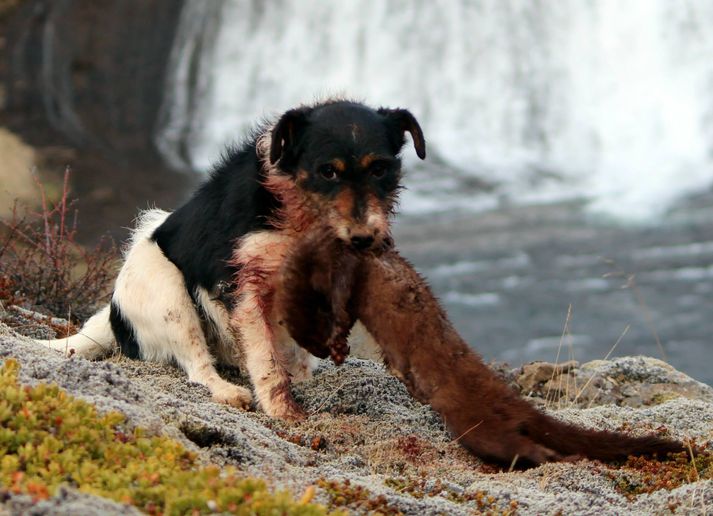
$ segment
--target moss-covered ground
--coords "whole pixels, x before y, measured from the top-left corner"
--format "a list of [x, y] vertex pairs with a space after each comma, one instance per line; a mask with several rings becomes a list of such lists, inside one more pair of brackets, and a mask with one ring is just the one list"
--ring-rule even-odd
[[295, 501], [288, 492], [271, 492], [262, 480], [243, 477], [234, 469], [220, 469], [214, 466], [200, 467], [195, 456], [178, 442], [162, 436], [149, 436], [140, 428], [128, 429], [123, 415], [115, 412], [101, 414], [90, 404], [73, 397], [54, 385], [23, 386], [18, 383], [18, 362], [8, 359], [0, 368], [0, 488], [16, 494], [25, 493], [38, 500], [53, 496], [61, 485], [67, 485], [80, 491], [132, 505], [149, 514], [187, 514], [222, 513], [266, 515], [317, 515], [328, 514], [323, 506], [310, 503], [315, 489], [309, 488], [300, 500]]

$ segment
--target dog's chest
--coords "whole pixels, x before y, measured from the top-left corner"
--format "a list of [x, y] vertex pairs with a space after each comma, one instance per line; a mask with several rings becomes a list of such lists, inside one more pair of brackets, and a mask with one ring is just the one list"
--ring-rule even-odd
[[233, 254], [232, 265], [238, 270], [236, 296], [238, 297], [253, 293], [263, 300], [266, 316], [270, 311], [272, 298], [280, 284], [279, 280], [281, 268], [291, 249], [300, 235], [287, 231], [259, 231], [247, 235], [240, 240]]

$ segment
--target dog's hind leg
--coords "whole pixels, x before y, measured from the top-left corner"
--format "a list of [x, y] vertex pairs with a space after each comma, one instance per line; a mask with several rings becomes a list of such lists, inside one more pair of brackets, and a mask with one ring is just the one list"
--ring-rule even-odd
[[243, 373], [245, 370], [245, 361], [239, 341], [238, 336], [232, 328], [230, 321], [230, 313], [223, 302], [218, 300], [218, 296], [201, 287], [195, 289], [194, 297], [196, 304], [200, 306], [204, 319], [206, 336], [211, 350], [219, 364], [226, 365], [239, 368]]
[[215, 401], [246, 409], [251, 404], [252, 398], [249, 390], [223, 380], [216, 371], [197, 310], [186, 287], [183, 275], [177, 267], [167, 259], [157, 244], [149, 238], [136, 239], [117, 278], [112, 304], [112, 324], [123, 353], [150, 361], [167, 362], [174, 360], [187, 373], [189, 380], [206, 386]]

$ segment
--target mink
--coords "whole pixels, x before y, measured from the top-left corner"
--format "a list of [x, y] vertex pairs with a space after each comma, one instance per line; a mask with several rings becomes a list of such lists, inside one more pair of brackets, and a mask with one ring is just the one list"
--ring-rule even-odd
[[283, 287], [276, 289], [275, 303], [277, 308], [276, 312], [282, 314], [281, 324], [286, 326], [291, 336], [302, 347], [319, 358], [331, 357], [335, 364], [340, 365], [349, 353], [348, 338], [350, 331], [356, 320], [352, 294], [357, 276], [357, 269], [364, 260], [354, 252], [341, 240], [336, 238], [328, 229], [308, 232], [288, 256], [281, 269], [280, 278]]
[[635, 437], [616, 432], [588, 429], [560, 421], [535, 408], [495, 374], [458, 334], [426, 282], [394, 248], [380, 253], [359, 253], [340, 243], [326, 231], [312, 233], [297, 245], [284, 265], [279, 299], [287, 330], [297, 343], [319, 357], [331, 356], [338, 365], [348, 352], [347, 338], [354, 321], [360, 320], [378, 343], [387, 366], [406, 386], [410, 394], [439, 413], [452, 436], [469, 451], [484, 460], [518, 468], [526, 468], [550, 461], [575, 460], [585, 457], [605, 461], [621, 460], [630, 455], [664, 455], [687, 450], [683, 443], [653, 435]]

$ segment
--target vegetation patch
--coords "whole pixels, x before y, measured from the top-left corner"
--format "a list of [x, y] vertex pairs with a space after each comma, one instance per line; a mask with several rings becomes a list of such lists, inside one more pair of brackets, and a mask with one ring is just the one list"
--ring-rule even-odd
[[317, 451], [324, 450], [327, 445], [325, 438], [320, 435], [313, 436], [287, 432], [280, 430], [276, 430], [275, 432], [277, 436], [286, 441], [290, 442], [299, 446], [311, 448], [312, 450]]
[[482, 513], [502, 515], [512, 515], [516, 513], [519, 505], [515, 499], [504, 506], [493, 496], [482, 490], [466, 492], [454, 490], [445, 485], [439, 480], [432, 482], [424, 474], [417, 478], [386, 478], [385, 484], [399, 493], [405, 493], [417, 499], [440, 496], [459, 504], [474, 502], [478, 513]]
[[241, 477], [235, 469], [227, 468], [222, 470], [215, 466], [199, 467], [195, 456], [176, 441], [160, 436], [148, 436], [141, 428], [129, 429], [122, 413], [112, 412], [102, 415], [90, 404], [72, 397], [55, 385], [40, 384], [33, 387], [20, 385], [17, 378], [19, 366], [15, 360], [7, 360], [0, 368], [0, 486], [14, 494], [29, 494], [36, 500], [45, 499], [55, 494], [60, 485], [67, 485], [80, 491], [132, 505], [149, 514], [206, 514], [215, 512], [258, 515], [271, 514], [320, 515], [328, 513], [324, 507], [310, 503], [315, 489], [308, 489], [300, 501], [294, 501], [288, 492], [271, 493], [261, 479]]
[[330, 501], [330, 505], [338, 507], [345, 507], [352, 511], [367, 512], [375, 514], [392, 515], [399, 515], [403, 513], [396, 507], [390, 504], [384, 495], [375, 496], [367, 489], [359, 485], [353, 485], [348, 479], [341, 481], [333, 481], [322, 478], [317, 481], [317, 485], [325, 491]]
[[662, 489], [672, 490], [686, 484], [708, 479], [713, 479], [713, 451], [707, 450], [701, 452], [692, 459], [689, 453], [670, 454], [667, 460], [662, 461], [654, 458], [640, 457], [630, 457], [616, 470], [612, 470], [608, 472], [609, 477], [615, 481], [616, 488], [619, 492], [632, 499], [641, 494], [654, 492]]

